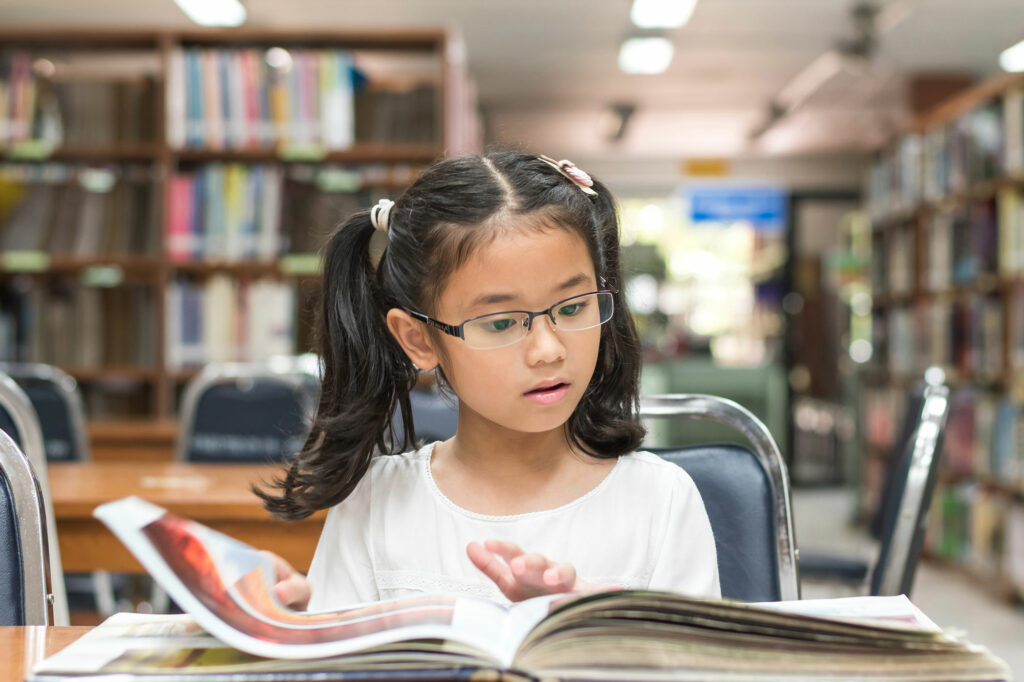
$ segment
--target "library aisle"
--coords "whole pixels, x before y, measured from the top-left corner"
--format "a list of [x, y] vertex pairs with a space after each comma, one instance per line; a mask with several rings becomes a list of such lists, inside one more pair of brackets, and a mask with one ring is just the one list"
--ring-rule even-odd
[[[962, 632], [970, 641], [987, 646], [992, 652], [1005, 660], [1018, 679], [1024, 678], [1024, 649], [1021, 645], [1024, 628], [1024, 610], [1010, 605], [986, 591], [979, 582], [960, 571], [925, 559], [919, 564], [911, 600], [940, 626]], [[847, 488], [799, 488], [794, 491], [793, 501], [797, 540], [800, 547], [840, 553], [873, 561], [877, 545], [862, 529], [847, 522], [854, 510], [855, 500]], [[846, 588], [822, 583], [804, 582], [802, 594], [803, 599], [844, 596], [855, 593]]]

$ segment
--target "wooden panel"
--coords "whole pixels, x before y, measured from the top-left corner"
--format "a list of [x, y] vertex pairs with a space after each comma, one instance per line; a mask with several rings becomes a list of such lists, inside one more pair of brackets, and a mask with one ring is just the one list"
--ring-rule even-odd
[[249, 544], [281, 555], [299, 570], [306, 570], [312, 557], [326, 513], [322, 511], [300, 521], [284, 522], [271, 518], [249, 486], [267, 481], [282, 470], [278, 465], [203, 465], [172, 462], [92, 462], [88, 463], [54, 463], [48, 469], [64, 569], [68, 571], [108, 570], [126, 572], [141, 572], [141, 568], [113, 535], [91, 515], [97, 505], [130, 495], [137, 495], [178, 515], [190, 518]]
[[121, 421], [123, 422], [92, 422], [88, 426], [91, 456], [94, 461], [117, 461], [138, 462], [169, 461], [173, 459], [177, 432], [177, 423], [172, 421], [142, 422]]
[[62, 649], [89, 631], [90, 627], [45, 627], [39, 626], [19, 627], [5, 626], [0, 628], [0, 682], [22, 682], [26, 674], [33, 666], [44, 658]]

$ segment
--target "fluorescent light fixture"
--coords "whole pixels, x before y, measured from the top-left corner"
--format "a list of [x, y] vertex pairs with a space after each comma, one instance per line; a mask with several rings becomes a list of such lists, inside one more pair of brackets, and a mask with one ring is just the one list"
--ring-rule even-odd
[[631, 20], [639, 28], [677, 28], [682, 26], [689, 20], [698, 0], [634, 0], [631, 11]]
[[1005, 50], [1000, 54], [999, 63], [1002, 69], [1008, 72], [1024, 72], [1024, 41], [1022, 41]]
[[192, 21], [203, 26], [225, 26], [230, 27], [242, 25], [246, 18], [246, 10], [239, 0], [175, 0], [175, 2]]
[[627, 74], [656, 74], [664, 72], [672, 60], [674, 48], [670, 40], [663, 37], [649, 37], [645, 38], [628, 38], [622, 43], [618, 58], [620, 69]]

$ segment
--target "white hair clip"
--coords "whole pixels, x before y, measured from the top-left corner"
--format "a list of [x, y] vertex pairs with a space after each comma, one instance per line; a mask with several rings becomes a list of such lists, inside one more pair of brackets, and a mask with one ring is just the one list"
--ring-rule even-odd
[[389, 218], [390, 212], [395, 203], [394, 201], [387, 199], [381, 199], [371, 208], [370, 215], [371, 222], [374, 228], [387, 234], [389, 229]]
[[594, 183], [591, 177], [584, 171], [575, 166], [571, 161], [563, 159], [559, 161], [544, 155], [538, 155], [538, 158], [553, 167], [579, 187], [586, 194], [593, 196], [597, 196], [597, 192], [592, 188]]

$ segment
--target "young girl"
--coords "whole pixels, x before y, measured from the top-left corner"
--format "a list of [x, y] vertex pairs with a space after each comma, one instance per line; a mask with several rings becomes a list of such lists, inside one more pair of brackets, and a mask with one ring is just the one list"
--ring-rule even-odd
[[[608, 189], [568, 162], [506, 152], [442, 161], [426, 172], [394, 203], [386, 201], [353, 216], [332, 235], [325, 252], [320, 344], [324, 373], [318, 413], [306, 445], [278, 485], [280, 494], [262, 493], [267, 508], [281, 518], [296, 519], [330, 508], [307, 580], [280, 561], [277, 593], [284, 603], [318, 610], [424, 592], [457, 592], [515, 601], [542, 594], [615, 588], [652, 588], [706, 597], [720, 594], [714, 541], [699, 492], [683, 469], [637, 449], [645, 432], [638, 418], [639, 349], [635, 329], [623, 297], [616, 212]], [[407, 426], [413, 423], [408, 397], [420, 371], [432, 370], [458, 399], [458, 429], [454, 438], [416, 448], [412, 428], [400, 439], [390, 426], [397, 406]]]

